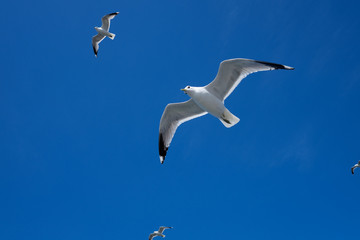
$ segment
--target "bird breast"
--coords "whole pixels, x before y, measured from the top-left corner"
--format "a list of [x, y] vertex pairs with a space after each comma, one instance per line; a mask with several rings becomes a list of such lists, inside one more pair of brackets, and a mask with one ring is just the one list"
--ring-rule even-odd
[[96, 28], [96, 31], [101, 34], [105, 36], [111, 36], [111, 34], [107, 31], [106, 31], [100, 27], [101, 28]]
[[203, 109], [205, 111], [218, 118], [222, 115], [225, 110], [225, 107], [222, 101], [210, 93], [205, 89], [201, 89], [196, 91], [189, 94], [199, 107]]

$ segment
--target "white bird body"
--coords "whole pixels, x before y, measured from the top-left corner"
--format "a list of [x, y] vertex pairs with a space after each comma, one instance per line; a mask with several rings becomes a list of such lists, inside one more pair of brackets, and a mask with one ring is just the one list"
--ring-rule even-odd
[[205, 89], [204, 87], [191, 87], [188, 89], [184, 88], [183, 92], [184, 90], [195, 102], [200, 108], [214, 116], [218, 118], [220, 118], [226, 109], [223, 102]]
[[157, 232], [159, 231], [154, 231], [152, 234], [156, 236], [159, 236], [164, 238], [166, 236], [164, 234]]
[[163, 163], [170, 144], [178, 126], [187, 121], [205, 115], [209, 113], [219, 119], [225, 127], [229, 128], [237, 124], [240, 120], [227, 109], [224, 104], [225, 99], [230, 95], [242, 80], [249, 74], [261, 71], [266, 71], [278, 69], [292, 70], [295, 68], [279, 64], [267, 62], [248, 59], [231, 59], [221, 62], [218, 73], [214, 80], [204, 87], [194, 87], [186, 86], [185, 89], [180, 89], [191, 97], [191, 99], [185, 102], [167, 104], [160, 121], [159, 132], [159, 152], [160, 162]]
[[100, 34], [108, 37], [113, 40], [115, 38], [115, 34], [111, 33], [100, 27], [95, 27], [96, 31]]
[[194, 87], [188, 86], [182, 90], [192, 98], [197, 106], [201, 109], [207, 113], [209, 113], [217, 118], [222, 122], [225, 127], [229, 128], [237, 124], [241, 120], [234, 115], [224, 106], [224, 102], [216, 96], [207, 90], [206, 87]]

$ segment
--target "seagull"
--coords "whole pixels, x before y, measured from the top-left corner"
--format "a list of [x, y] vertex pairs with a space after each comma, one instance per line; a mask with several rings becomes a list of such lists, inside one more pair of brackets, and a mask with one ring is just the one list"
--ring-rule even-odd
[[98, 33], [97, 35], [93, 36], [92, 41], [93, 48], [96, 58], [97, 56], [98, 51], [99, 47], [99, 44], [106, 36], [113, 40], [115, 38], [115, 34], [109, 32], [110, 24], [110, 20], [114, 18], [119, 12], [115, 12], [106, 15], [102, 17], [102, 26], [100, 27], [95, 27], [95, 29]]
[[217, 75], [213, 81], [208, 85], [201, 87], [186, 86], [182, 91], [191, 97], [191, 99], [185, 102], [167, 104], [160, 121], [159, 132], [159, 155], [161, 164], [163, 163], [170, 144], [178, 126], [187, 121], [205, 115], [209, 113], [219, 119], [225, 127], [229, 128], [238, 123], [240, 119], [231, 113], [224, 105], [224, 100], [229, 96], [242, 80], [248, 75], [255, 72], [273, 70], [278, 69], [293, 70], [293, 67], [268, 62], [245, 59], [237, 58], [239, 59], [231, 59], [221, 62]]
[[161, 226], [158, 231], [155, 231], [149, 235], [149, 240], [151, 240], [156, 236], [160, 236], [164, 238], [165, 236], [163, 233], [165, 229], [172, 229], [172, 227], [167, 227]]
[[358, 161], [358, 163], [354, 165], [351, 169], [352, 174], [354, 174], [354, 169], [360, 167], [360, 161]]

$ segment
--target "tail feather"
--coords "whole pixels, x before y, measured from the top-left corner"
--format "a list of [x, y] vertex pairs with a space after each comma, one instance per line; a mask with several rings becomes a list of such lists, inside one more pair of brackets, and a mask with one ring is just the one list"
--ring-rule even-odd
[[225, 127], [229, 128], [237, 124], [240, 120], [239, 118], [238, 118], [234, 115], [228, 110], [226, 109], [222, 115], [219, 119], [224, 125]]
[[116, 35], [111, 33], [109, 34], [112, 34], [108, 37], [112, 40], [114, 39]]

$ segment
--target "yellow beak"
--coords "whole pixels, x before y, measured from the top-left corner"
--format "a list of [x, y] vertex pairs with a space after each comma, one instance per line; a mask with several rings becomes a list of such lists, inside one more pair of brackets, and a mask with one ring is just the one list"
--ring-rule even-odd
[[180, 90], [185, 92], [187, 90], [183, 89], [180, 89]]

